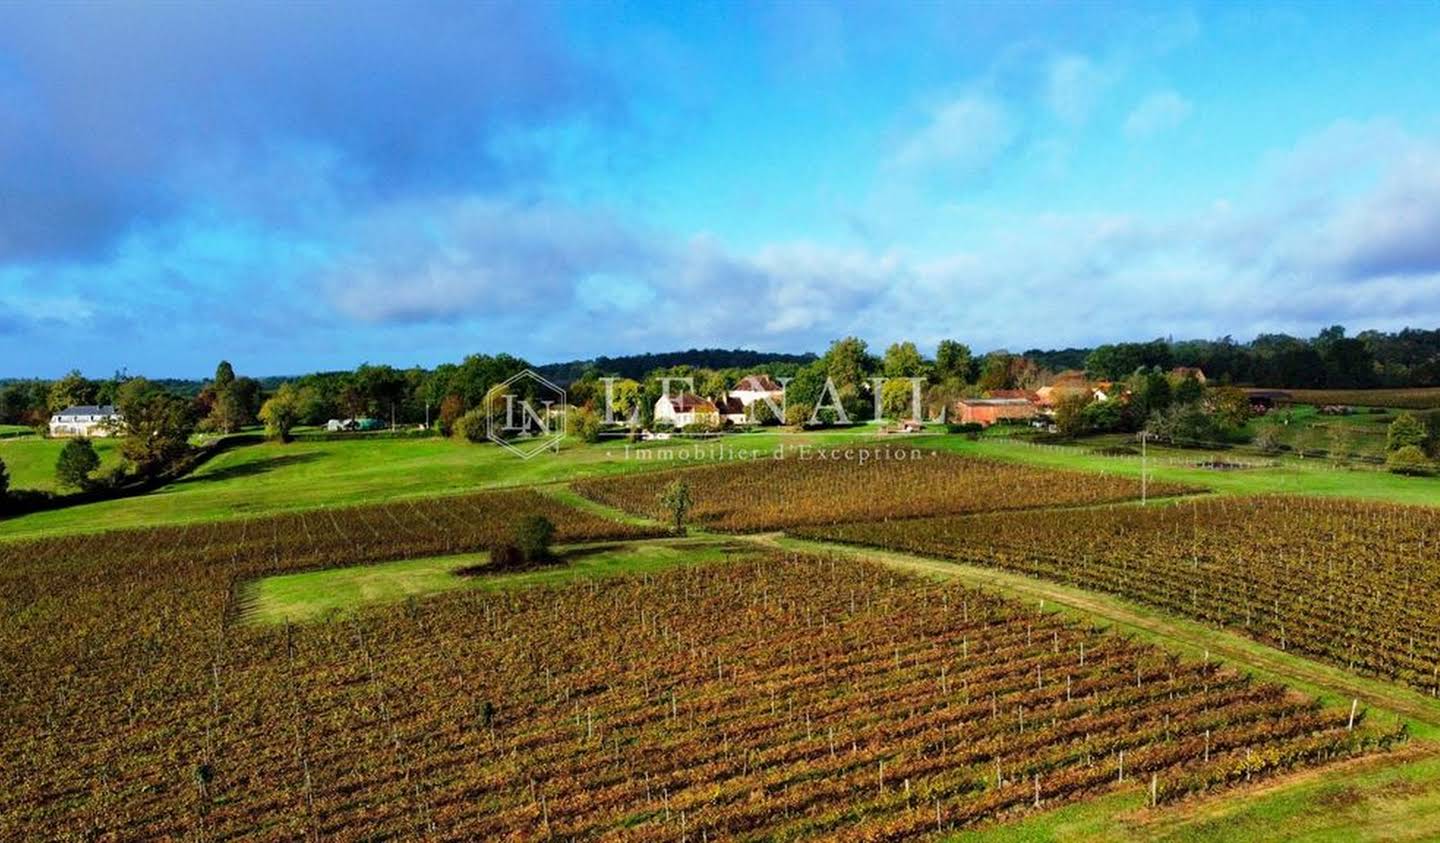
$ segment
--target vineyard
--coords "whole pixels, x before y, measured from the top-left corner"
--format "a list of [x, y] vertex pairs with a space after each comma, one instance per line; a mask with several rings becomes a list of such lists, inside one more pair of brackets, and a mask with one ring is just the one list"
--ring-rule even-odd
[[1422, 409], [1440, 408], [1440, 387], [1418, 387], [1420, 388], [1327, 390], [1285, 389], [1295, 402], [1318, 405], [1339, 405], [1384, 407], [1404, 409]]
[[[693, 519], [710, 528], [743, 532], [855, 521], [1111, 502], [1140, 497], [1139, 481], [1127, 478], [1050, 470], [931, 451], [900, 451], [914, 456], [900, 460], [880, 456], [895, 451], [874, 448], [865, 459], [775, 459], [700, 467], [677, 472], [637, 474], [575, 482], [574, 489], [592, 499], [637, 515], [664, 518], [656, 494], [674, 477], [687, 479], [694, 500]], [[1172, 484], [1151, 484], [1151, 495], [1172, 495], [1194, 490]]]
[[[48, 576], [32, 569], [21, 584], [7, 574], [0, 774], [0, 838], [66, 837], [299, 839], [427, 836], [474, 839], [587, 838], [616, 833], [635, 840], [811, 837], [909, 839], [1122, 789], [1150, 792], [1161, 802], [1282, 769], [1386, 746], [1404, 733], [1313, 704], [1293, 692], [992, 597], [859, 563], [777, 555], [764, 560], [679, 568], [658, 576], [608, 579], [510, 592], [469, 591], [313, 626], [258, 627], [225, 623], [226, 580], [209, 564], [158, 564], [135, 571], [98, 562]], [[65, 579], [61, 608], [47, 596]]]
[[1440, 513], [1435, 509], [1308, 498], [1263, 497], [1206, 499], [1151, 507], [1116, 507], [1055, 513], [1031, 512], [928, 519], [896, 523], [857, 523], [831, 528], [796, 530], [797, 535], [945, 557], [1017, 571], [1122, 596], [1217, 626], [1237, 629], [1262, 642], [1440, 695]]
[[498, 538], [503, 538], [523, 514], [546, 515], [557, 527], [556, 540], [570, 542], [650, 537], [663, 534], [658, 528], [616, 522], [569, 506], [537, 492], [523, 490], [408, 500], [368, 506], [323, 509], [166, 527], [140, 528], [0, 543], [0, 568], [15, 570], [33, 565], [102, 562], [108, 567], [164, 568], [170, 566], [212, 566], [236, 576], [252, 577], [258, 574], [473, 552], [487, 548]]

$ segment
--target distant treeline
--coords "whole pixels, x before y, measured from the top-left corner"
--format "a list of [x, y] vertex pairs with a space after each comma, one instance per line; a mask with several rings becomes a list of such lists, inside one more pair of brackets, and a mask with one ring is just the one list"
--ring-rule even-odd
[[589, 373], [597, 372], [604, 375], [640, 380], [653, 371], [687, 367], [710, 370], [739, 369], [775, 364], [804, 365], [818, 359], [814, 353], [796, 354], [770, 353], [741, 349], [692, 349], [684, 351], [611, 357], [601, 356], [593, 359], [541, 365], [535, 371], [564, 386], [579, 380]]
[[[794, 392], [807, 394], [828, 376], [855, 394], [842, 396], [861, 405], [868, 401], [864, 379], [875, 374], [894, 378], [921, 375], [951, 396], [1042, 385], [1061, 372], [1082, 370], [1093, 379], [1124, 380], [1139, 372], [1188, 367], [1200, 368], [1211, 383], [1306, 389], [1402, 388], [1440, 385], [1440, 330], [1366, 331], [1351, 337], [1338, 325], [1310, 338], [1268, 333], [1243, 344], [1228, 336], [1213, 340], [1157, 340], [1052, 350], [1032, 349], [1021, 354], [999, 351], [974, 356], [964, 343], [946, 339], [929, 357], [913, 343], [895, 343], [883, 357], [869, 353], [864, 342], [853, 337], [838, 341], [824, 355], [771, 353], [740, 349], [703, 349], [583, 360], [537, 366], [511, 354], [477, 354], [429, 369], [364, 364], [351, 371], [322, 372], [288, 377], [236, 377], [226, 363], [212, 380], [169, 379], [146, 381], [147, 389], [160, 389], [189, 401], [198, 427], [227, 433], [258, 420], [262, 404], [287, 384], [286, 417], [295, 424], [322, 424], [328, 419], [367, 416], [398, 424], [451, 421], [482, 404], [490, 388], [528, 367], [571, 390], [572, 398], [593, 403], [604, 393], [600, 378], [611, 376], [640, 382], [642, 404], [653, 403], [651, 379], [658, 375], [694, 376], [694, 391], [713, 398], [750, 370], [798, 379]], [[50, 414], [70, 404], [113, 403], [131, 376], [122, 372], [109, 379], [91, 380], [74, 371], [60, 380], [0, 379], [0, 424], [42, 425]]]
[[1147, 343], [1122, 343], [1102, 345], [1087, 353], [1083, 367], [1094, 376], [1115, 379], [1127, 376], [1139, 368], [1184, 366], [1201, 368], [1210, 380], [1238, 384], [1299, 389], [1337, 389], [1418, 387], [1440, 385], [1440, 330], [1405, 329], [1394, 333], [1366, 331], [1349, 338], [1343, 326], [1333, 326], [1308, 339], [1282, 334], [1263, 334], [1248, 343], [1240, 343], [1227, 336], [1217, 340], [1168, 341], [1161, 338]]

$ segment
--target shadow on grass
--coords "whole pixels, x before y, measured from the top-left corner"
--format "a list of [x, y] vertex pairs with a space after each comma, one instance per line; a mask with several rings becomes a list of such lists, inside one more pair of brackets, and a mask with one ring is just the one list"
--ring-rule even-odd
[[263, 460], [242, 463], [221, 468], [202, 474], [191, 475], [175, 485], [185, 485], [223, 481], [260, 475], [284, 468], [316, 461], [322, 458], [323, 454], [309, 452], [305, 453], [282, 455]]

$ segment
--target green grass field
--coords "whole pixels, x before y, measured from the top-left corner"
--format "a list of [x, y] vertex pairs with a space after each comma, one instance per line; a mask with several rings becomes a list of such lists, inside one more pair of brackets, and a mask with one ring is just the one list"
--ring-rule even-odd
[[574, 578], [646, 573], [682, 564], [724, 560], [754, 551], [752, 545], [704, 537], [696, 539], [671, 539], [557, 547], [558, 563], [524, 572], [463, 576], [456, 571], [488, 563], [485, 554], [427, 558], [270, 577], [248, 585], [242, 597], [249, 606], [244, 616], [254, 623], [275, 623], [308, 621], [381, 603], [391, 603], [464, 588], [501, 589], [560, 583]]
[[[68, 439], [49, 439], [33, 436], [0, 439], [0, 460], [4, 461], [10, 474], [12, 488], [56, 491], [55, 465], [61, 450]], [[101, 471], [119, 462], [119, 441], [114, 439], [97, 438], [91, 440], [101, 460]]]
[[[803, 434], [753, 433], [708, 443], [670, 441], [627, 447], [624, 443], [568, 444], [560, 452], [523, 460], [500, 448], [441, 439], [359, 439], [351, 441], [272, 443], [238, 448], [219, 455], [190, 476], [150, 494], [31, 514], [0, 523], [0, 538], [209, 520], [280, 511], [382, 501], [414, 496], [452, 494], [479, 489], [555, 483], [592, 476], [677, 467], [724, 458], [724, 448], [744, 448], [770, 452], [780, 445], [844, 444], [872, 437], [874, 428]], [[1207, 458], [1262, 460], [1259, 455], [1152, 448], [1149, 475], [1154, 480], [1182, 482], [1233, 494], [1278, 493], [1341, 496], [1411, 504], [1440, 505], [1440, 479], [1405, 477], [1370, 468], [1338, 468], [1323, 460], [1280, 456], [1275, 467], [1222, 471], [1193, 467]], [[1048, 467], [1140, 476], [1140, 458], [1094, 454], [1100, 440], [1084, 440], [1079, 445], [1036, 446], [1018, 438], [927, 435], [910, 438], [884, 438], [876, 441], [942, 449]], [[16, 488], [53, 488], [53, 465], [63, 441], [30, 439], [0, 441], [0, 458], [6, 459]], [[106, 461], [115, 459], [116, 441], [96, 440]]]
[[[668, 468], [721, 458], [718, 448], [752, 448], [768, 452], [781, 444], [854, 441], [865, 431], [835, 431], [791, 437], [764, 432], [726, 438], [721, 445], [690, 441], [643, 443], [604, 442], [593, 445], [567, 443], [558, 454], [542, 454], [526, 461], [497, 446], [442, 439], [394, 439], [360, 438], [344, 441], [269, 443], [237, 448], [218, 455], [189, 476], [149, 494], [30, 514], [0, 523], [0, 538], [189, 522], [291, 510], [379, 502], [412, 496], [453, 494], [476, 490], [558, 482], [598, 475]], [[0, 442], [0, 459], [10, 447], [23, 454], [21, 477], [36, 483], [42, 472], [53, 481], [53, 466], [61, 441]], [[18, 489], [28, 485], [23, 478], [12, 481]]]

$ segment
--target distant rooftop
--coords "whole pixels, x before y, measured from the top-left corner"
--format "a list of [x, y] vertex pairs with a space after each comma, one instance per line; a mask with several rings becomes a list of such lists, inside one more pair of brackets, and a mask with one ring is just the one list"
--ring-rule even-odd
[[56, 416], [112, 416], [118, 414], [113, 405], [73, 405], [58, 412]]
[[961, 399], [958, 403], [968, 406], [1030, 406], [1031, 402], [1025, 399], [1015, 398], [1005, 398], [971, 399]]

